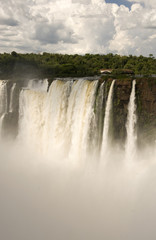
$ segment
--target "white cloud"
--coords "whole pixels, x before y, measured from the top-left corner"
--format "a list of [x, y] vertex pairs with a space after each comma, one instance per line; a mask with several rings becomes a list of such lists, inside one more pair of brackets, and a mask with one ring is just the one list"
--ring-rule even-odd
[[134, 0], [136, 1], [132, 0], [129, 0], [129, 2], [136, 2], [140, 4], [143, 4], [147, 7], [156, 7], [156, 1], [154, 0]]
[[64, 25], [62, 22], [58, 22], [56, 21], [52, 23], [50, 23], [42, 22], [35, 25], [35, 31], [34, 35], [32, 39], [36, 39], [37, 40], [41, 43], [46, 44], [58, 44], [59, 42], [68, 43], [76, 43], [76, 39], [74, 38], [72, 30]]
[[155, 13], [156, 9], [156, 5], [155, 0], [143, 1], [136, 0], [137, 3], [133, 4], [130, 11], [127, 7], [122, 5], [120, 7], [115, 4], [106, 4], [104, 0], [24, 0], [0, 0], [0, 52], [9, 52], [14, 50], [20, 52], [40, 52], [44, 51], [51, 52], [74, 53], [80, 53], [82, 54], [87, 52], [104, 54], [105, 53], [112, 52], [122, 54], [140, 54], [147, 55], [150, 53], [156, 54], [155, 46], [156, 42], [156, 17]]

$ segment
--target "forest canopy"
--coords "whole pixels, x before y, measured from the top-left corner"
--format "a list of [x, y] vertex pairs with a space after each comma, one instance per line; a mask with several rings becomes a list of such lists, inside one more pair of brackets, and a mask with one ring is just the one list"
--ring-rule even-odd
[[156, 74], [156, 60], [152, 54], [149, 54], [149, 57], [139, 56], [131, 56], [133, 55], [126, 56], [122, 56], [115, 54], [110, 53], [105, 55], [95, 54], [87, 54], [83, 55], [73, 54], [75, 55], [61, 54], [45, 53], [39, 54], [30, 53], [24, 54], [19, 54], [14, 51], [11, 53], [6, 53], [0, 54], [0, 75], [1, 79], [21, 77], [37, 77], [44, 78], [67, 77], [80, 77], [89, 76], [100, 75], [100, 69], [115, 69], [113, 70], [128, 69], [133, 70], [135, 74], [148, 75]]

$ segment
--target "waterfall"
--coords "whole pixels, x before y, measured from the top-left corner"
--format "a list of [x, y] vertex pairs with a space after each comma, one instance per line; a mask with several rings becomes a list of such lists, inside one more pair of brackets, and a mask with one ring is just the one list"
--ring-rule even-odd
[[126, 126], [127, 136], [125, 149], [126, 159], [133, 159], [134, 155], [135, 157], [136, 147], [136, 143], [137, 137], [135, 129], [137, 120], [136, 113], [135, 95], [135, 90], [136, 80], [133, 80], [132, 84], [132, 88], [129, 102], [128, 107], [128, 113]]
[[55, 153], [63, 156], [67, 155], [71, 158], [76, 155], [80, 157], [85, 155], [88, 151], [91, 132], [95, 131], [94, 127], [95, 123], [94, 108], [96, 97], [96, 90], [98, 85], [98, 81], [90, 81], [82, 79], [83, 80], [78, 80], [73, 83], [73, 81], [66, 81], [56, 80], [52, 82], [48, 92], [44, 91], [40, 91], [31, 86], [31, 89], [22, 89], [20, 96], [20, 121], [19, 134], [18, 138], [23, 141], [28, 145], [41, 150], [45, 153]]
[[2, 135], [3, 122], [5, 115], [7, 112], [7, 82], [2, 80], [0, 82], [0, 135]]
[[7, 83], [6, 81], [2, 81], [1, 79], [0, 84], [0, 116], [4, 114], [5, 112], [6, 114], [7, 108]]
[[[35, 149], [38, 148], [42, 151], [47, 152], [52, 151], [59, 146], [62, 138], [63, 133], [63, 129], [65, 125], [66, 121], [66, 112], [68, 96], [69, 94], [70, 82], [65, 82], [56, 80], [52, 83], [48, 93], [43, 89], [42, 85], [40, 91], [38, 83], [37, 88], [33, 86], [32, 89], [23, 89], [20, 94], [20, 106], [19, 113], [20, 111], [19, 128], [19, 134], [18, 138], [23, 141], [28, 145]], [[31, 87], [29, 83], [29, 88]]]
[[45, 119], [44, 118], [43, 114], [45, 103], [46, 92], [42, 92], [28, 89], [24, 89], [20, 91], [19, 106], [19, 132], [18, 139], [26, 145], [26, 146], [35, 147], [39, 149], [42, 148], [42, 131]]
[[55, 80], [57, 81], [53, 81], [50, 87], [49, 91], [46, 95], [44, 110], [43, 115], [45, 120], [44, 124], [43, 133], [43, 140], [44, 152], [49, 152], [47, 153], [51, 154], [51, 152], [58, 154], [64, 155], [65, 133], [65, 127], [67, 123], [67, 112], [69, 97], [71, 89], [72, 82], [71, 81], [67, 81]]
[[105, 82], [103, 82], [99, 87], [99, 89], [97, 93], [95, 108], [95, 117], [96, 131], [94, 133], [93, 142], [91, 147], [95, 147], [97, 144], [97, 148], [96, 150], [98, 153], [101, 146], [102, 137], [103, 125], [104, 109], [104, 98], [105, 92], [104, 94], [105, 88]]
[[16, 88], [16, 84], [15, 82], [12, 86], [10, 94], [10, 98], [9, 111], [10, 112], [12, 113], [14, 109], [13, 110], [14, 106], [14, 96]]
[[94, 127], [94, 123], [91, 130], [91, 125], [93, 118], [95, 121], [94, 110], [94, 106], [96, 97], [95, 95], [98, 84], [98, 81], [89, 81], [81, 79], [83, 80], [74, 81], [69, 99], [69, 104], [67, 114], [67, 119], [66, 138], [68, 139], [69, 155], [71, 158], [75, 156], [80, 157], [84, 157], [88, 150], [89, 144], [90, 131], [92, 130], [94, 132], [95, 128]]
[[[6, 122], [5, 127], [5, 131], [15, 128], [15, 124], [18, 123], [18, 111], [19, 113], [19, 125], [17, 126], [18, 134], [18, 140], [35, 150], [36, 149], [45, 154], [55, 153], [65, 157], [74, 158], [75, 155], [79, 159], [85, 158], [88, 154], [93, 155], [98, 153], [101, 145], [100, 156], [104, 157], [109, 149], [112, 105], [115, 80], [112, 81], [108, 94], [106, 105], [104, 100], [105, 88], [105, 83], [101, 83], [97, 80], [91, 80], [83, 78], [81, 79], [59, 79], [53, 81], [47, 93], [48, 83], [46, 80], [31, 80], [27, 83], [27, 87], [23, 87], [20, 91], [19, 102], [19, 111], [18, 108], [18, 94], [16, 94], [16, 88], [19, 93], [19, 87], [17, 83], [13, 83], [11, 88], [7, 91], [7, 81], [0, 81], [0, 132], [2, 132], [2, 127], [4, 121]], [[131, 156], [134, 154], [136, 147], [136, 135], [135, 130], [136, 120], [135, 89], [136, 81], [134, 80], [132, 84], [132, 89], [129, 102], [128, 109], [127, 124], [126, 122], [127, 138], [125, 148], [126, 156]], [[7, 92], [10, 94], [8, 99]], [[9, 121], [12, 126], [9, 126]]]
[[113, 80], [109, 91], [107, 100], [106, 105], [105, 114], [104, 123], [103, 132], [103, 136], [101, 150], [101, 157], [105, 157], [103, 156], [105, 155], [109, 144], [108, 145], [109, 139], [109, 135], [110, 121], [110, 117], [112, 106], [113, 92], [115, 80]]

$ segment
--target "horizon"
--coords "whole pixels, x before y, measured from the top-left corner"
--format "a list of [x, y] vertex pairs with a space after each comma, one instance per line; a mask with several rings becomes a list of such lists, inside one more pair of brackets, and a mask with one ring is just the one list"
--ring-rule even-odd
[[103, 54], [103, 56], [111, 54], [114, 56], [117, 55], [121, 57], [128, 57], [132, 56], [134, 57], [138, 57], [142, 56], [146, 58], [150, 58], [150, 57], [154, 58], [156, 57], [152, 54], [154, 53], [150, 53], [146, 56], [141, 54], [139, 55], [131, 54], [127, 55], [114, 53], [110, 52], [106, 53], [89, 53], [87, 52], [82, 54], [72, 53], [74, 54], [70, 53], [72, 54], [68, 53], [54, 52], [18, 52], [14, 50], [13, 50], [9, 52], [0, 52], [1, 55], [5, 54], [9, 54], [10, 56], [14, 51], [17, 54], [21, 55], [32, 54], [41, 55], [48, 54], [52, 54], [67, 55], [72, 55], [70, 56], [75, 55], [83, 56], [88, 55], [98, 55], [102, 56]]

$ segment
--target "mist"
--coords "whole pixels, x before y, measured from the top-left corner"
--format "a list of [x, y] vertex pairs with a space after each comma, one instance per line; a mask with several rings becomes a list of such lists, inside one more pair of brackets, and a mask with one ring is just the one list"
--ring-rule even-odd
[[1, 163], [0, 174], [1, 178], [0, 185], [1, 192], [0, 209], [1, 214], [0, 221], [0, 231], [2, 240], [16, 240], [20, 239], [27, 240], [73, 239], [108, 239], [112, 240], [117, 239], [155, 239], [156, 235], [155, 224], [156, 212], [155, 208], [156, 192], [154, 183], [156, 179], [156, 166], [154, 156], [149, 156], [153, 149], [148, 149], [145, 153], [138, 154], [139, 158], [137, 157], [131, 167], [126, 165], [124, 161], [124, 154], [121, 152], [116, 153], [112, 151], [105, 164], [96, 159], [83, 167], [80, 165], [71, 167], [70, 163], [63, 159], [55, 159], [55, 156], [48, 158], [39, 158], [18, 146], [17, 144], [13, 146], [7, 145], [1, 147]]

